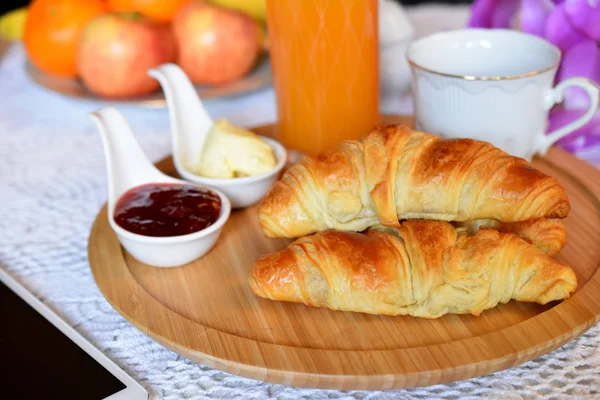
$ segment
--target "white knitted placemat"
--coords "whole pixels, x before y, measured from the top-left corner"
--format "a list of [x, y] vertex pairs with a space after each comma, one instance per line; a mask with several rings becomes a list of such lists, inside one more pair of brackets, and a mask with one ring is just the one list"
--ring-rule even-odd
[[[52, 94], [30, 83], [23, 72], [24, 54], [20, 45], [9, 49], [0, 66], [0, 93], [3, 99], [0, 109], [0, 265], [149, 390], [152, 398], [164, 399], [468, 399], [481, 397], [493, 399], [576, 398], [600, 398], [600, 326], [596, 326], [579, 338], [550, 354], [512, 369], [476, 379], [416, 389], [387, 391], [340, 391], [304, 389], [264, 383], [231, 375], [194, 363], [156, 344], [123, 319], [107, 302], [96, 287], [88, 265], [86, 247], [91, 224], [106, 198], [106, 183], [104, 159], [100, 139], [86, 114], [97, 107], [92, 104], [78, 103]], [[215, 117], [227, 116], [232, 122], [244, 125], [254, 125], [274, 120], [273, 93], [269, 90], [226, 102], [209, 102], [208, 111]], [[144, 149], [154, 161], [169, 153], [168, 118], [165, 110], [122, 109], [131, 122]]]

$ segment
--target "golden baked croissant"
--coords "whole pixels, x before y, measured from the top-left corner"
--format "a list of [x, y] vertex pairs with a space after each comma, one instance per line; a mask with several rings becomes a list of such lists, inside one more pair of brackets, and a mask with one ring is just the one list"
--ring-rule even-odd
[[397, 228], [386, 227], [382, 230], [371, 230], [364, 234], [349, 232], [328, 231], [299, 239], [283, 250], [260, 257], [255, 261], [249, 280], [250, 289], [257, 295], [268, 299], [303, 303], [308, 305], [339, 310], [391, 315], [409, 315], [428, 318], [436, 318], [448, 313], [479, 315], [484, 310], [513, 299], [544, 304], [550, 301], [566, 298], [576, 289], [577, 283], [573, 270], [549, 257], [517, 236], [485, 228], [470, 237], [464, 228], [455, 228], [450, 223], [441, 221], [407, 220]]
[[567, 233], [566, 226], [563, 220], [559, 219], [552, 219], [540, 218], [524, 221], [505, 223], [489, 219], [460, 222], [453, 222], [453, 226], [466, 228], [469, 234], [474, 234], [482, 227], [486, 227], [495, 229], [501, 232], [513, 233], [519, 236], [552, 258], [566, 245]]
[[556, 180], [535, 169], [524, 159], [513, 157], [485, 142], [468, 139], [446, 139], [412, 130], [404, 126], [390, 125], [377, 128], [361, 141], [344, 141], [337, 148], [305, 159], [288, 169], [263, 201], [259, 210], [259, 221], [267, 237], [298, 237], [315, 232], [331, 229], [358, 232], [375, 225], [398, 226], [398, 220], [416, 218], [452, 221], [465, 221], [477, 219], [492, 219], [505, 222], [520, 221], [537, 218], [564, 218], [571, 209], [566, 193]]

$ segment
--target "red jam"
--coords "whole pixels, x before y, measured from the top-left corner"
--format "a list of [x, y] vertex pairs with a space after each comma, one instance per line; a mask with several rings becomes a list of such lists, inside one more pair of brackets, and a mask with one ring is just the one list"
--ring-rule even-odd
[[131, 189], [121, 196], [115, 208], [114, 219], [119, 226], [130, 232], [147, 236], [160, 237], [180, 236], [196, 232], [211, 226], [218, 219], [221, 209], [221, 201], [218, 195], [209, 191], [201, 189], [191, 185], [165, 184], [156, 183], [144, 185]]

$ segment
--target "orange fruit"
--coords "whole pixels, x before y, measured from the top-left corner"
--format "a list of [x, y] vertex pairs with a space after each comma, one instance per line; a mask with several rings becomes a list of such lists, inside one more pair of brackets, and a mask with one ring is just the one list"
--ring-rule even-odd
[[25, 27], [23, 40], [29, 58], [36, 67], [45, 72], [60, 76], [73, 77], [77, 75], [76, 56], [80, 38], [85, 27], [90, 20], [106, 11], [106, 6], [102, 0], [34, 0], [29, 7]]
[[166, 22], [171, 21], [178, 10], [191, 0], [108, 0], [107, 3], [109, 7], [112, 11], [137, 11], [146, 16], [159, 21]]

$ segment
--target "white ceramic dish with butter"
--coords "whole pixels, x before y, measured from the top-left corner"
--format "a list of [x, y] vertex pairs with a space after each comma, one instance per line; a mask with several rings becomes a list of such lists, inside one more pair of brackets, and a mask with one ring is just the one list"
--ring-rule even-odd
[[188, 77], [181, 68], [174, 64], [166, 64], [154, 69], [149, 70], [149, 75], [158, 80], [162, 86], [168, 106], [171, 120], [171, 129], [174, 164], [179, 174], [186, 180], [218, 189], [227, 195], [233, 208], [244, 208], [255, 204], [263, 198], [277, 179], [287, 160], [287, 151], [280, 143], [270, 138], [258, 136], [272, 148], [277, 161], [275, 166], [267, 172], [259, 175], [253, 176], [229, 178], [214, 178], [204, 177], [192, 172], [186, 167], [200, 158], [204, 142], [214, 123], [204, 108], [201, 101]]
[[117, 235], [124, 248], [136, 259], [146, 264], [157, 267], [173, 267], [186, 264], [204, 255], [213, 247], [230, 215], [231, 205], [226, 195], [219, 190], [198, 185], [200, 187], [217, 194], [221, 201], [221, 211], [216, 221], [210, 226], [197, 232], [184, 235], [168, 237], [154, 237], [141, 235], [127, 231], [117, 224], [114, 219], [114, 209], [121, 196], [129, 190], [142, 185], [152, 183], [169, 183], [191, 185], [188, 182], [173, 178], [162, 173], [147, 159], [134, 136], [129, 125], [121, 113], [113, 108], [106, 108], [91, 114], [91, 116], [98, 128], [102, 138], [106, 158], [108, 178], [108, 217], [110, 225]]

